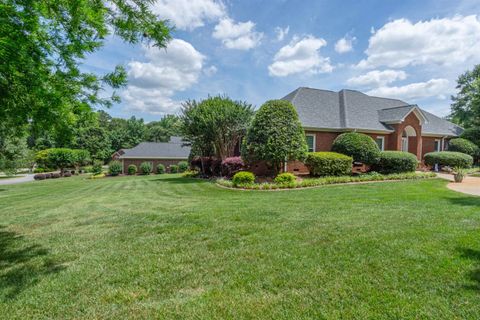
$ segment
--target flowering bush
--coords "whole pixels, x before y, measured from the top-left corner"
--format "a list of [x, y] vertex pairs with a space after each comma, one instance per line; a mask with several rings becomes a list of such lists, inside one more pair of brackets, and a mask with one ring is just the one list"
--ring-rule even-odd
[[221, 164], [222, 170], [222, 175], [229, 177], [231, 177], [236, 173], [243, 169], [244, 165], [244, 163], [241, 157], [228, 157], [223, 160]]

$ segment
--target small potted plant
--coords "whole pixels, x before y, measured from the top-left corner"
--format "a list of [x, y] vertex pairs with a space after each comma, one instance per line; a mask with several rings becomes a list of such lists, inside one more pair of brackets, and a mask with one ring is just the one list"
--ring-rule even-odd
[[454, 167], [454, 181], [458, 183], [461, 183], [463, 180], [466, 174], [466, 170], [465, 169], [460, 167], [456, 167], [455, 169]]

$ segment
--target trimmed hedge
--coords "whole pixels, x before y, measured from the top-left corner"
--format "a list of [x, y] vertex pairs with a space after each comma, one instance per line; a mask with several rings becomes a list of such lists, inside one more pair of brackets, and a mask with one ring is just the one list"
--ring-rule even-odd
[[424, 158], [425, 164], [432, 166], [436, 164], [443, 166], [456, 167], [467, 168], [473, 166], [473, 157], [467, 154], [458, 152], [446, 151], [440, 152], [433, 152], [425, 154]]
[[474, 143], [466, 139], [461, 138], [457, 138], [455, 139], [450, 140], [449, 145], [449, 151], [459, 152], [467, 154], [473, 157], [479, 156], [480, 152], [480, 148]]
[[178, 173], [179, 167], [178, 169], [178, 165], [170, 165], [170, 173]]
[[129, 176], [130, 175], [135, 175], [137, 172], [137, 167], [135, 165], [131, 164], [130, 166], [129, 164], [127, 171]]
[[332, 151], [346, 155], [352, 157], [354, 161], [359, 162], [366, 164], [375, 164], [378, 160], [380, 156], [380, 151], [377, 144], [371, 137], [365, 134], [356, 132], [348, 132], [340, 135], [334, 140], [332, 147]]
[[160, 163], [160, 164], [157, 165], [156, 170], [157, 174], [164, 174], [166, 170], [166, 169], [164, 165]]
[[177, 165], [178, 165], [178, 172], [181, 173], [182, 173], [189, 169], [189, 166], [188, 162], [184, 161], [179, 161]]
[[348, 175], [352, 173], [352, 157], [347, 156], [343, 154], [332, 152], [311, 152], [307, 154], [305, 164], [308, 168], [311, 176], [337, 176]]
[[140, 165], [141, 173], [144, 175], [150, 175], [152, 172], [152, 163], [150, 162], [142, 162]]
[[119, 161], [113, 160], [115, 161], [111, 161], [109, 165], [109, 174], [112, 176], [117, 176], [122, 173], [122, 165]]
[[287, 184], [296, 181], [296, 176], [291, 173], [285, 172], [287, 173], [282, 173], [278, 175], [277, 176], [274, 180], [275, 183], [280, 184]]
[[409, 172], [413, 172], [416, 170], [418, 163], [417, 157], [411, 153], [399, 151], [382, 151], [380, 155], [379, 161], [374, 165], [373, 164], [372, 170], [385, 174], [396, 173]]
[[240, 171], [242, 172], [238, 172], [233, 176], [232, 181], [233, 185], [236, 186], [241, 185], [250, 184], [254, 183], [255, 179], [255, 175], [251, 172], [245, 171]]

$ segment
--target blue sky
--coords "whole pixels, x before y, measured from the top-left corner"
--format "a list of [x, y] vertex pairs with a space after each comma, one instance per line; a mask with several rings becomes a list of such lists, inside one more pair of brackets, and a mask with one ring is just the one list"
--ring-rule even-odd
[[235, 99], [244, 100], [258, 107], [266, 100], [280, 98], [301, 86], [333, 90], [349, 88], [375, 95], [402, 99], [442, 116], [448, 114], [451, 94], [455, 94], [455, 81], [457, 76], [480, 62], [480, 1], [281, 1], [160, 0], [151, 8], [162, 18], [168, 19], [177, 27], [166, 50], [138, 45], [125, 44], [115, 37], [109, 38], [103, 48], [86, 59], [83, 69], [101, 74], [112, 70], [118, 64], [125, 65], [129, 74], [129, 85], [119, 92], [123, 103], [114, 106], [108, 113], [121, 117], [138, 116], [150, 121], [159, 119], [164, 113], [178, 113], [182, 101], [189, 99], [202, 99], [210, 95], [225, 94]]

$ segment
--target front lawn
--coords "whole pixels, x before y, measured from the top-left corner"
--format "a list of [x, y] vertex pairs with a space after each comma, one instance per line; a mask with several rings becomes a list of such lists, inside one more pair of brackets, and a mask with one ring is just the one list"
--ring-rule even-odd
[[177, 175], [156, 175], [88, 180], [81, 177], [41, 181], [0, 187], [0, 314], [2, 319], [76, 318], [103, 319], [247, 319], [475, 319], [480, 313], [480, 199], [445, 189], [446, 182], [438, 179], [321, 187], [310, 189], [275, 192], [244, 191], [223, 189], [208, 181], [182, 178]]

